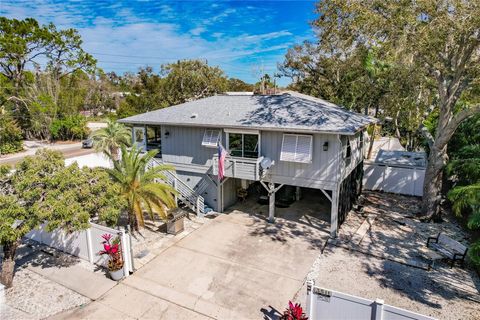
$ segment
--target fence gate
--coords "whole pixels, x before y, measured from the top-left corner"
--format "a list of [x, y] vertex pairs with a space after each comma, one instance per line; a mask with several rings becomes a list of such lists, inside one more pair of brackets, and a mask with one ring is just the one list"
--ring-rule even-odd
[[313, 281], [307, 282], [307, 315], [309, 320], [348, 320], [352, 319], [361, 320], [434, 320], [435, 318], [426, 316], [403, 309], [384, 304], [383, 300], [379, 299], [375, 300], [370, 300], [315, 286]]

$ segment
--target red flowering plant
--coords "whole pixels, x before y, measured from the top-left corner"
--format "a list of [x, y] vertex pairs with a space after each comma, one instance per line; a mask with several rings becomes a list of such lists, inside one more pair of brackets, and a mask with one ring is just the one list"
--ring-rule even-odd
[[102, 242], [104, 249], [98, 253], [101, 255], [109, 255], [108, 266], [108, 271], [115, 271], [119, 270], [123, 268], [123, 260], [121, 251], [120, 246], [120, 238], [118, 237], [113, 238], [111, 234], [103, 234], [102, 237], [105, 240]]
[[284, 313], [281, 318], [283, 320], [308, 320], [308, 318], [303, 311], [303, 309], [300, 304], [296, 303], [294, 304], [290, 301], [289, 300], [289, 305], [285, 312]]

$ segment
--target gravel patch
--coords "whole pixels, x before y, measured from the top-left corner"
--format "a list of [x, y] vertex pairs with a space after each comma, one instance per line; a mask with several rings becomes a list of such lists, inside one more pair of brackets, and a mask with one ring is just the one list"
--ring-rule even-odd
[[322, 287], [374, 300], [378, 298], [383, 299], [387, 304], [441, 319], [458, 319], [467, 320], [480, 319], [480, 296], [477, 290], [480, 285], [479, 278], [467, 270], [457, 268], [451, 269], [445, 266], [430, 272], [390, 261], [377, 258], [360, 253], [329, 245], [322, 256], [316, 262], [316, 266], [319, 271], [316, 275], [310, 274], [310, 278], [315, 278], [316, 285]]
[[5, 290], [5, 303], [0, 309], [0, 319], [41, 319], [55, 314], [90, 302], [89, 299], [73, 291], [43, 277], [25, 268], [16, 270], [13, 287]]
[[[315, 260], [306, 280], [314, 280], [317, 286], [369, 299], [383, 299], [386, 304], [441, 319], [480, 319], [480, 279], [474, 270], [467, 268], [451, 268], [444, 262], [436, 262], [434, 270], [428, 271], [414, 267], [427, 263], [425, 254], [427, 237], [435, 235], [440, 231], [467, 245], [468, 236], [452, 216], [445, 213], [443, 223], [422, 223], [414, 216], [419, 209], [420, 202], [418, 198], [384, 193], [365, 191], [362, 198], [363, 209], [359, 212], [351, 211], [340, 230], [338, 239], [329, 241], [323, 253]], [[306, 285], [298, 296], [298, 301], [305, 301]], [[368, 232], [364, 230], [366, 220], [368, 225]]]

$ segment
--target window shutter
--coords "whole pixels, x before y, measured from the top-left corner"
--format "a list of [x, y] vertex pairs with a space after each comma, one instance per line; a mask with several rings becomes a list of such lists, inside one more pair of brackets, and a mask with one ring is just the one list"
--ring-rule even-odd
[[297, 162], [302, 163], [310, 163], [312, 159], [312, 136], [306, 135], [284, 134], [283, 139], [281, 152], [280, 159], [282, 161]]
[[220, 130], [218, 130], [206, 129], [204, 135], [202, 142], [202, 146], [213, 147], [217, 147], [220, 135]]
[[296, 141], [297, 143], [296, 135], [283, 134], [283, 140], [280, 158], [281, 161], [288, 161], [293, 162], [295, 161]]
[[310, 163], [312, 159], [311, 148], [312, 150], [312, 136], [308, 136], [300, 135], [296, 137], [298, 138], [297, 139], [296, 155], [295, 160], [297, 162], [306, 163]]

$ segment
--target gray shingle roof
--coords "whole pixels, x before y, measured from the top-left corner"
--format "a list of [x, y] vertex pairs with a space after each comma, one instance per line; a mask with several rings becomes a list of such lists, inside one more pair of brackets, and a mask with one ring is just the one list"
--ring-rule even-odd
[[251, 96], [241, 95], [222, 95], [214, 96], [122, 119], [118, 122], [133, 124], [144, 124], [151, 125], [158, 124], [229, 128], [294, 131], [301, 132], [320, 132], [352, 134], [369, 124], [375, 122], [374, 118], [350, 111], [327, 101], [294, 92], [288, 92], [280, 95], [255, 95]]

